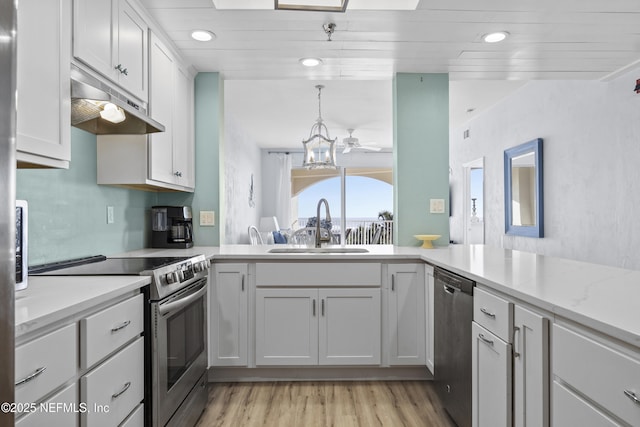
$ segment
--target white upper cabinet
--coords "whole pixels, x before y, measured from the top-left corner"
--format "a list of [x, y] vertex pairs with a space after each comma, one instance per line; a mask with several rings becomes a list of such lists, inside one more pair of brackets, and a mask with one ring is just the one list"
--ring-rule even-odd
[[182, 61], [152, 32], [150, 46], [150, 80], [149, 113], [152, 118], [165, 126], [165, 131], [146, 135], [99, 135], [97, 149], [98, 163], [97, 168], [98, 184], [115, 185], [153, 191], [178, 191], [193, 192], [195, 187], [195, 143], [193, 134], [194, 100], [194, 78], [180, 65]]
[[136, 97], [143, 101], [148, 101], [148, 26], [126, 0], [75, 0], [74, 5], [74, 27], [73, 50], [74, 57], [116, 83]]
[[70, 86], [71, 0], [49, 0], [44, 2], [35, 0], [20, 0], [18, 10], [18, 24], [20, 31], [17, 46], [17, 122], [16, 156], [18, 167], [49, 167], [68, 168], [70, 159]]
[[150, 54], [151, 60], [151, 84], [150, 113], [153, 118], [163, 124], [166, 128], [165, 132], [149, 135], [150, 169], [150, 179], [167, 183], [191, 189], [195, 188], [193, 121], [193, 80], [187, 72], [178, 66], [179, 62], [156, 36], [152, 33]]

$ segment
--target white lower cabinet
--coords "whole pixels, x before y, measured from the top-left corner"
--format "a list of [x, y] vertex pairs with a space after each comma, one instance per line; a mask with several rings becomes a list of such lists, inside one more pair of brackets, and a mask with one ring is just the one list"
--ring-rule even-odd
[[590, 403], [574, 393], [561, 384], [554, 381], [553, 386], [553, 426], [564, 426], [597, 427], [620, 427], [621, 425], [610, 418]]
[[120, 427], [144, 427], [144, 405], [140, 404], [127, 418], [123, 423], [118, 426]]
[[501, 426], [530, 427], [548, 427], [550, 422], [549, 373], [549, 321], [545, 316], [486, 289], [474, 288], [473, 355], [473, 372], [472, 376], [473, 404], [473, 427], [497, 427]]
[[511, 426], [512, 414], [512, 396], [511, 392], [512, 380], [512, 365], [511, 344], [507, 343], [478, 324], [474, 321], [472, 325], [472, 410], [472, 426], [477, 427], [501, 427]]
[[425, 334], [426, 344], [426, 365], [433, 375], [434, 372], [434, 360], [435, 356], [434, 349], [434, 327], [435, 323], [434, 312], [434, 288], [435, 284], [434, 279], [434, 268], [429, 265], [425, 265], [425, 286], [426, 284], [425, 301], [426, 312], [425, 321], [426, 321], [425, 328], [426, 336]]
[[548, 427], [550, 419], [549, 386], [549, 323], [548, 319], [539, 314], [515, 304], [514, 309], [513, 360], [514, 378], [513, 383], [514, 427]]
[[25, 403], [31, 403], [36, 402], [76, 375], [78, 363], [77, 358], [78, 351], [77, 332], [77, 325], [74, 323], [63, 327], [25, 344], [17, 347], [15, 351], [15, 378], [16, 382], [15, 393], [16, 402]]
[[[629, 348], [579, 328], [555, 323], [552, 332], [552, 353], [554, 404], [552, 417], [554, 426], [571, 425], [590, 426], [640, 426], [640, 353]], [[570, 410], [560, 405], [569, 405], [576, 410]]]
[[144, 422], [143, 410], [136, 416], [135, 412], [144, 400], [144, 348], [142, 335], [144, 328], [142, 319], [144, 301], [142, 293], [133, 293], [129, 296], [123, 295], [113, 302], [86, 309], [85, 313], [67, 316], [66, 324], [48, 326], [54, 330], [42, 334], [35, 330], [32, 338], [26, 337], [25, 341], [17, 344], [15, 354], [15, 401], [21, 404], [31, 404], [28, 411], [16, 415], [16, 425], [23, 427], [34, 426], [72, 427], [80, 424], [84, 427], [117, 426], [126, 421], [132, 426], [142, 426]]
[[81, 401], [86, 403], [90, 410], [82, 414], [83, 425], [94, 427], [118, 425], [137, 407], [144, 398], [144, 351], [143, 338], [140, 337], [108, 360], [81, 378]]
[[388, 264], [388, 293], [388, 315], [389, 365], [426, 365], [426, 321], [424, 265], [420, 263], [412, 264]]
[[43, 426], [52, 427], [75, 427], [79, 425], [79, 412], [83, 409], [78, 402], [78, 388], [76, 383], [73, 383], [51, 397], [51, 398], [39, 405], [37, 410], [19, 419], [16, 423], [16, 427], [39, 427]]
[[313, 288], [299, 289], [285, 288], [258, 288], [256, 292], [256, 365], [263, 366], [276, 365], [380, 365], [380, 288], [360, 288], [321, 289]]
[[248, 341], [248, 264], [231, 264], [221, 263], [213, 265], [211, 285], [209, 290], [211, 317], [209, 332], [209, 343], [210, 347], [209, 356], [209, 366], [246, 366], [248, 361], [247, 353]]
[[381, 318], [380, 289], [364, 289], [319, 289], [320, 308], [319, 325], [319, 365], [379, 365], [381, 357]]

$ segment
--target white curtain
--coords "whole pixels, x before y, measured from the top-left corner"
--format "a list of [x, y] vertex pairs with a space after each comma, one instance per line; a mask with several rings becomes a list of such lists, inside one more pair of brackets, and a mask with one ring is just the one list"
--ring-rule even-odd
[[279, 178], [277, 186], [276, 201], [276, 215], [279, 225], [283, 229], [287, 229], [291, 227], [291, 156], [288, 154], [278, 154], [279, 172]]

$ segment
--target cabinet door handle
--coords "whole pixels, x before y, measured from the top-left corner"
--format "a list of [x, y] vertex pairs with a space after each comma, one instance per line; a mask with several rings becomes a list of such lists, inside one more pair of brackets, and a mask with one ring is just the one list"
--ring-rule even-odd
[[127, 327], [131, 322], [129, 319], [121, 324], [111, 329], [112, 334], [113, 333], [118, 331]]
[[112, 395], [112, 399], [116, 399], [117, 398], [121, 395], [128, 390], [131, 385], [131, 382], [126, 382], [128, 383], [125, 383], [123, 388], [118, 392]]
[[246, 275], [242, 274], [241, 279], [241, 291], [244, 292], [245, 288], [245, 276]]
[[173, 174], [178, 177], [182, 177], [182, 173], [179, 171], [177, 171]]
[[516, 343], [516, 337], [519, 337], [520, 333], [520, 328], [518, 327], [514, 327], [514, 340], [513, 338], [514, 344], [514, 358], [516, 358], [520, 357], [520, 353], [517, 350], [519, 349], [519, 345], [520, 344]]
[[324, 316], [325, 314], [325, 301], [323, 298], [321, 301], [321, 315]]
[[491, 345], [492, 346], [494, 345], [494, 341], [488, 339], [481, 333], [478, 335], [481, 340], [487, 344]]
[[635, 403], [635, 404], [640, 405], [640, 398], [632, 391], [628, 390], [624, 390], [624, 394]]
[[391, 290], [394, 291], [395, 289], [395, 274], [392, 274], [391, 277]]
[[32, 373], [26, 377], [16, 382], [15, 385], [16, 386], [23, 384], [32, 380], [41, 374], [46, 370], [46, 366], [44, 366], [37, 369]]
[[496, 318], [496, 317], [495, 313], [492, 313], [487, 310], [484, 308], [480, 308], [480, 311], [487, 316], [492, 318]]
[[312, 301], [312, 312], [314, 318], [316, 315], [316, 301], [314, 298]]
[[128, 71], [125, 67], [124, 69], [121, 64], [116, 65], [118, 66], [113, 67], [122, 74], [127, 75], [128, 75]]

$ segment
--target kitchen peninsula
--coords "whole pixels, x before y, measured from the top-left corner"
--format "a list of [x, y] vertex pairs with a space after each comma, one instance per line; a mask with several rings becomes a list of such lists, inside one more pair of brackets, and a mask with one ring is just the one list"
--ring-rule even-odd
[[365, 246], [370, 252], [345, 254], [330, 253], [274, 254], [267, 252], [275, 246], [228, 245], [219, 247], [196, 247], [185, 250], [144, 249], [126, 253], [127, 256], [189, 255], [202, 253], [214, 262], [299, 261], [307, 260], [339, 262], [385, 260], [412, 262], [420, 261], [444, 268], [475, 280], [479, 286], [489, 288], [532, 305], [566, 319], [583, 324], [599, 332], [616, 338], [636, 347], [640, 347], [640, 272], [613, 267], [480, 245], [452, 245], [448, 247], [426, 250], [415, 247], [403, 247], [380, 245]]
[[[505, 390], [506, 395], [482, 392], [487, 385], [474, 379], [473, 417], [502, 416], [504, 420], [520, 414], [549, 418], [552, 425], [571, 425], [576, 416], [611, 421], [616, 425], [640, 425], [640, 406], [637, 402], [640, 383], [640, 272], [482, 245], [456, 245], [433, 249], [376, 245], [366, 247], [367, 253], [269, 253], [275, 246], [230, 245], [218, 247], [195, 247], [188, 249], [143, 249], [122, 254], [131, 257], [167, 256], [203, 254], [212, 261], [209, 295], [209, 349], [210, 381], [322, 378], [417, 378], [428, 379], [436, 367], [433, 363], [433, 267], [443, 268], [475, 281], [474, 319], [486, 340], [512, 348], [504, 365], [496, 365], [482, 357], [482, 348], [474, 347], [474, 362], [494, 378], [511, 377], [514, 385]], [[357, 357], [335, 358], [322, 345], [332, 336], [323, 334], [321, 324], [330, 320], [287, 321], [289, 315], [305, 307], [318, 319], [335, 306], [331, 302], [345, 296], [350, 298], [344, 307], [358, 312], [357, 317], [342, 313], [335, 321], [357, 318], [369, 323], [354, 324], [362, 330], [362, 339], [356, 343], [346, 343], [339, 336], [334, 343], [359, 350]], [[277, 327], [292, 323], [318, 328], [313, 334], [300, 336], [317, 353], [311, 357], [288, 358], [286, 353], [273, 353], [273, 349], [293, 344], [278, 333]], [[538, 390], [520, 389], [524, 379], [519, 375], [533, 375], [539, 382]], [[541, 369], [531, 373], [519, 372], [518, 364], [524, 361]], [[307, 304], [284, 306], [283, 300], [293, 296]], [[525, 400], [529, 412], [511, 409], [510, 401], [515, 407]], [[277, 346], [271, 345], [265, 337], [278, 339]], [[271, 309], [267, 301], [276, 301]]]

